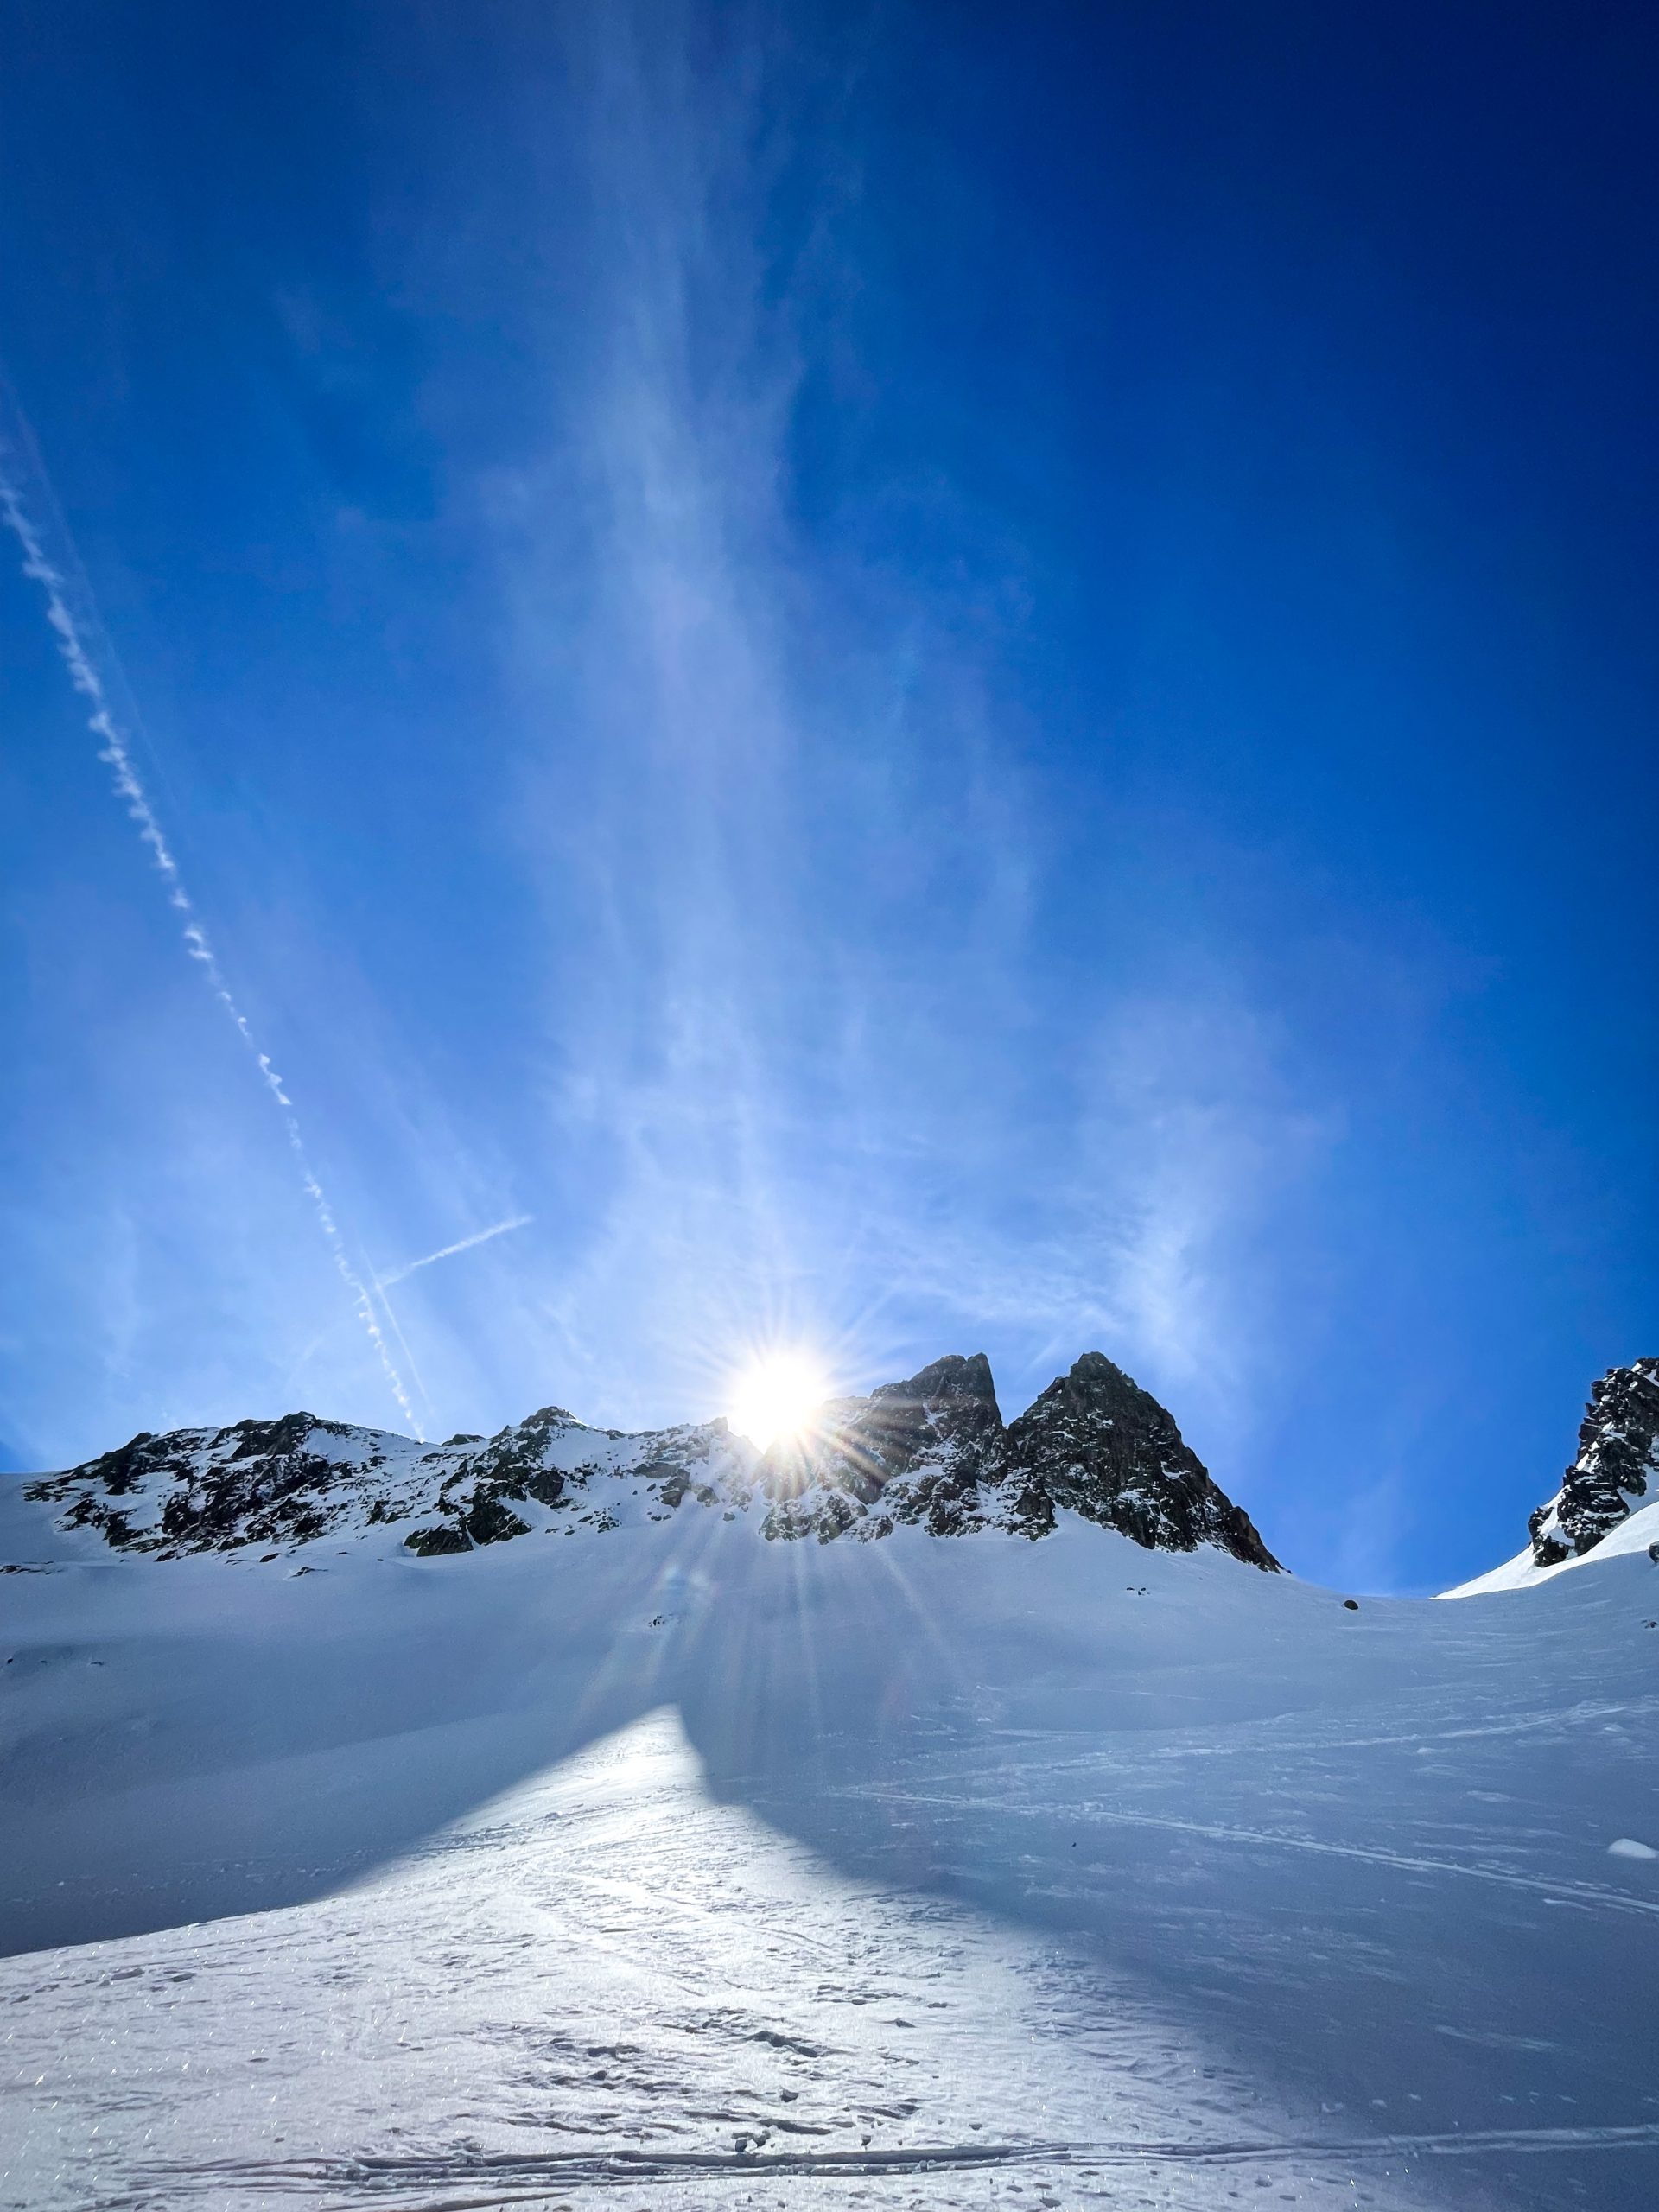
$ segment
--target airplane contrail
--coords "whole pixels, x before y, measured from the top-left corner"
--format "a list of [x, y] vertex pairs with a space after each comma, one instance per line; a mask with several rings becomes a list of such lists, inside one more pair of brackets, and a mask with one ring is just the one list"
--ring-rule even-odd
[[502, 1221], [387, 1273], [377, 1274], [377, 1287], [383, 1288], [398, 1283], [418, 1270], [477, 1246], [531, 1222], [535, 1217], [523, 1214]]
[[[189, 957], [199, 964], [215, 998], [255, 1063], [260, 1080], [282, 1118], [288, 1144], [333, 1262], [373, 1345], [393, 1396], [416, 1437], [425, 1440], [369, 1295], [351, 1261], [335, 1216], [309, 1160], [292, 1101], [230, 989], [133, 758], [130, 741], [111, 708], [111, 684], [124, 688], [113, 647], [105, 635], [32, 435], [14, 397], [0, 379], [0, 518], [22, 550], [22, 573], [42, 588], [48, 620], [73, 688], [92, 707], [87, 727], [100, 741], [99, 758], [109, 766], [114, 787], [165, 885], [168, 904], [183, 917], [181, 935]], [[67, 551], [62, 567], [48, 556], [46, 526]], [[38, 493], [35, 511], [48, 518], [45, 527], [34, 518], [25, 492], [26, 483]], [[76, 572], [79, 615], [72, 607], [67, 570]]]

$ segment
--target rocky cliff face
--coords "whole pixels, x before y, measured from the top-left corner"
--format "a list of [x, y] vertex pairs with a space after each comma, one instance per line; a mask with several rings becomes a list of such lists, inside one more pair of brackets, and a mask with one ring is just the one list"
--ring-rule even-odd
[[97, 1460], [31, 1484], [24, 1495], [53, 1510], [60, 1528], [94, 1529], [117, 1549], [163, 1555], [262, 1546], [278, 1553], [327, 1536], [386, 1535], [421, 1557], [458, 1553], [532, 1534], [608, 1529], [701, 1509], [731, 1522], [752, 1516], [766, 1539], [876, 1540], [908, 1523], [943, 1537], [991, 1528], [1040, 1539], [1067, 1510], [1152, 1548], [1190, 1550], [1208, 1543], [1266, 1570], [1278, 1567], [1247, 1516], [1226, 1498], [1183, 1440], [1171, 1415], [1101, 1354], [1087, 1353], [1012, 1425], [1004, 1425], [984, 1355], [944, 1357], [906, 1381], [825, 1406], [810, 1433], [762, 1454], [721, 1421], [635, 1434], [593, 1428], [550, 1407], [490, 1439], [459, 1435], [435, 1447], [296, 1413], [276, 1421], [139, 1438]]
[[1007, 1477], [1011, 1525], [1033, 1535], [1047, 1533], [1062, 1507], [1116, 1529], [1148, 1549], [1188, 1550], [1207, 1542], [1267, 1570], [1278, 1567], [1247, 1515], [1227, 1498], [1187, 1445], [1168, 1412], [1102, 1354], [1090, 1351], [1051, 1385], [1007, 1433]]
[[988, 1360], [982, 1355], [942, 1358], [907, 1381], [880, 1387], [867, 1398], [831, 1402], [811, 1433], [772, 1451], [765, 1471], [770, 1498], [762, 1532], [775, 1535], [854, 1534], [862, 1539], [887, 1535], [899, 1523], [921, 1524], [935, 1535], [955, 1535], [994, 1523], [992, 1492], [1001, 1478], [1004, 1427]]
[[1594, 1383], [1580, 1432], [1578, 1453], [1556, 1496], [1535, 1510], [1529, 1522], [1535, 1563], [1542, 1567], [1586, 1553], [1650, 1493], [1649, 1487], [1659, 1476], [1659, 1358], [1643, 1358], [1627, 1367], [1613, 1369]]

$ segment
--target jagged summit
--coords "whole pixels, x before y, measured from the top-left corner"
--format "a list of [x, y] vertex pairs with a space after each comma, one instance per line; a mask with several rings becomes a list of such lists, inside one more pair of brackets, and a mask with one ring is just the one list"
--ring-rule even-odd
[[876, 1540], [908, 1523], [944, 1537], [995, 1529], [1040, 1539], [1066, 1510], [1152, 1548], [1189, 1551], [1211, 1544], [1264, 1570], [1278, 1568], [1248, 1516], [1223, 1495], [1161, 1406], [1101, 1353], [1089, 1352], [1012, 1424], [1004, 1424], [986, 1356], [946, 1356], [905, 1381], [825, 1405], [811, 1433], [761, 1452], [721, 1420], [636, 1434], [594, 1428], [550, 1406], [486, 1440], [462, 1433], [437, 1446], [298, 1413], [223, 1427], [148, 1434], [80, 1466], [29, 1483], [24, 1497], [53, 1510], [59, 1529], [97, 1531], [114, 1548], [167, 1557], [212, 1550], [289, 1547], [384, 1528], [420, 1557], [459, 1553], [532, 1534], [613, 1529], [696, 1509], [753, 1523], [767, 1539]]
[[1007, 1465], [1014, 1525], [1030, 1535], [1046, 1534], [1053, 1526], [1057, 1510], [1068, 1507], [1089, 1518], [1103, 1518], [1148, 1548], [1186, 1550], [1205, 1541], [1266, 1569], [1278, 1567], [1248, 1516], [1227, 1498], [1187, 1445], [1169, 1412], [1103, 1355], [1090, 1351], [1052, 1383], [1007, 1432]]
[[1659, 1476], [1659, 1358], [1639, 1358], [1628, 1366], [1612, 1369], [1594, 1382], [1579, 1434], [1577, 1454], [1555, 1496], [1534, 1511], [1528, 1522], [1535, 1563], [1542, 1568], [1586, 1554], [1649, 1496], [1649, 1479]]

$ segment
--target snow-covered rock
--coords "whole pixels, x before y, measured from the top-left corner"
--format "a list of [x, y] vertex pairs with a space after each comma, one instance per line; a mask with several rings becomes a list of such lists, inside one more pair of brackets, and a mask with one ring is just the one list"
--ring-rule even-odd
[[1535, 1564], [1543, 1568], [1589, 1552], [1647, 1495], [1649, 1478], [1659, 1474], [1659, 1358], [1645, 1358], [1611, 1370], [1594, 1382], [1580, 1433], [1578, 1452], [1556, 1496], [1534, 1511], [1529, 1524]]
[[49, 1510], [58, 1535], [90, 1531], [116, 1550], [172, 1556], [257, 1547], [279, 1553], [327, 1537], [379, 1535], [385, 1529], [417, 1557], [461, 1553], [541, 1531], [566, 1534], [667, 1519], [684, 1510], [753, 1521], [766, 1539], [878, 1539], [908, 1523], [945, 1536], [996, 1528], [1036, 1539], [1052, 1533], [1062, 1508], [1154, 1549], [1188, 1551], [1210, 1544], [1266, 1570], [1278, 1567], [1249, 1518], [1216, 1485], [1166, 1409], [1101, 1354], [1086, 1353], [1012, 1425], [1004, 1425], [986, 1357], [945, 1357], [906, 1381], [825, 1405], [810, 1432], [762, 1453], [721, 1420], [634, 1434], [590, 1427], [559, 1408], [547, 1408], [487, 1440], [461, 1434], [435, 1446], [300, 1413], [225, 1427], [148, 1434], [83, 1465], [30, 1482], [24, 1499]]
[[1645, 1552], [1659, 1564], [1659, 1495], [1649, 1496], [1649, 1479], [1659, 1473], [1659, 1359], [1643, 1357], [1595, 1381], [1580, 1432], [1578, 1453], [1557, 1494], [1529, 1516], [1529, 1546], [1501, 1566], [1440, 1594], [1449, 1598], [1476, 1596], [1531, 1586], [1584, 1564]]
[[245, 1421], [228, 1427], [139, 1435], [126, 1446], [79, 1467], [29, 1484], [24, 1498], [53, 1508], [59, 1531], [93, 1530], [115, 1548], [170, 1558], [199, 1552], [295, 1545], [395, 1527], [405, 1548], [421, 1556], [460, 1552], [528, 1534], [533, 1527], [610, 1529], [626, 1521], [667, 1517], [688, 1494], [707, 1503], [746, 1503], [759, 1455], [721, 1421], [635, 1436], [590, 1428], [558, 1408], [547, 1408], [489, 1439], [462, 1435], [430, 1447], [407, 1438], [296, 1413], [272, 1421]]

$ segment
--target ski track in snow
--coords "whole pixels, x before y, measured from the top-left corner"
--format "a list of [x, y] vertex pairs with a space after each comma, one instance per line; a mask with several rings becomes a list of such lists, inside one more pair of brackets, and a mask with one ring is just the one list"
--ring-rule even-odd
[[62, 1945], [0, 1959], [0, 2202], [25, 2212], [463, 2212], [466, 2207], [1071, 2208], [1199, 2212], [1293, 2204], [1324, 2212], [1649, 2212], [1659, 2202], [1658, 1866], [1606, 1853], [1617, 1836], [1659, 1838], [1659, 1643], [1646, 1559], [1461, 1605], [1363, 1607], [1213, 1558], [1150, 1557], [1096, 1529], [1044, 1541], [889, 1540], [890, 1550], [731, 1543], [686, 1573], [670, 1527], [413, 1566], [331, 1548], [312, 1578], [232, 1560], [74, 1565], [0, 1585], [0, 1794], [28, 1815], [0, 1839], [0, 1923]]
[[[1512, 1872], [1497, 1867], [1330, 1841], [1280, 1832], [1213, 1824], [1141, 1813], [1120, 1811], [1084, 1800], [1077, 1807], [1079, 1815], [1091, 1821], [1155, 1829], [1274, 1851], [1306, 1852], [1415, 1872], [1447, 1875], [1536, 1893], [1553, 1904], [1659, 1917], [1659, 1898], [1634, 1897], [1604, 1885], [1565, 1882]], [[902, 1802], [961, 1810], [976, 1802], [971, 1797], [908, 1794]], [[1033, 1819], [1047, 1819], [1047, 1808], [1034, 1804], [1020, 1809]]]

